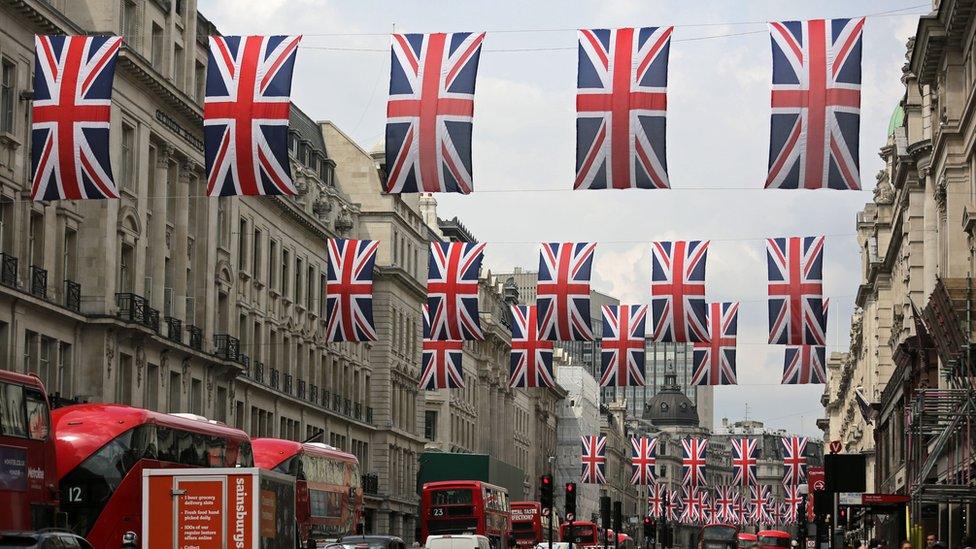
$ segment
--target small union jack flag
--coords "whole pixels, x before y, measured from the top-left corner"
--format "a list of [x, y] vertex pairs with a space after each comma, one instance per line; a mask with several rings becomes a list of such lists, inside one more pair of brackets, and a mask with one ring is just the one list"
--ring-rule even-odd
[[826, 322], [823, 301], [823, 264], [824, 236], [808, 237], [772, 238], [767, 240], [769, 337], [769, 344], [798, 345], [825, 345]]
[[648, 499], [648, 515], [652, 517], [659, 518], [664, 514], [664, 501], [667, 488], [660, 484], [656, 483], [650, 485]]
[[672, 521], [678, 521], [682, 512], [683, 505], [679, 491], [675, 490], [670, 490], [664, 487], [663, 492], [665, 498], [664, 509], [665, 520]]
[[692, 383], [696, 385], [728, 385], [737, 384], [736, 369], [736, 350], [738, 302], [709, 303], [709, 341], [704, 343], [694, 343], [693, 354], [694, 369]]
[[652, 267], [651, 296], [653, 331], [653, 340], [659, 342], [705, 342], [709, 341], [708, 326], [708, 312], [705, 297], [705, 277], [708, 241], [659, 241], [652, 243]]
[[204, 104], [204, 147], [209, 196], [270, 195], [294, 195], [298, 192], [291, 177], [288, 153], [288, 137], [292, 75], [301, 36], [210, 36], [208, 64]]
[[420, 387], [426, 390], [434, 390], [448, 388], [464, 388], [462, 362], [462, 354], [463, 342], [458, 340], [451, 341], [429, 339], [430, 329], [429, 311], [426, 303], [423, 307], [424, 335], [422, 346], [422, 369]]
[[751, 520], [757, 524], [770, 524], [772, 520], [770, 513], [770, 507], [772, 499], [770, 493], [770, 487], [767, 485], [754, 485], [750, 487], [751, 499]]
[[31, 201], [118, 198], [119, 194], [113, 178], [109, 150], [109, 137], [112, 93], [116, 61], [122, 38], [113, 36], [35, 36], [35, 66], [33, 92], [31, 146], [32, 181], [31, 186]]
[[431, 314], [431, 340], [483, 340], [484, 336], [480, 325], [479, 310], [479, 277], [485, 244], [481, 243], [447, 242], [432, 242], [430, 249], [427, 289], [428, 293], [427, 304]]
[[748, 507], [741, 494], [737, 492], [734, 493], [733, 508], [735, 516], [735, 522], [738, 524], [746, 524], [748, 521]]
[[783, 509], [781, 503], [774, 497], [772, 497], [769, 507], [770, 523], [775, 525], [776, 524], [781, 524], [782, 517], [782, 513]]
[[716, 495], [714, 501], [714, 521], [732, 523], [735, 521], [735, 511], [734, 507], [735, 497], [735, 487], [727, 485], [716, 486]]
[[644, 485], [653, 484], [655, 480], [656, 449], [657, 439], [652, 437], [631, 437], [632, 451], [631, 456], [632, 472], [631, 483], [635, 485]]
[[598, 435], [585, 436], [581, 436], [582, 450], [582, 469], [581, 482], [591, 484], [606, 484], [605, 470], [606, 466], [606, 437]]
[[579, 31], [579, 53], [577, 101], [577, 148], [575, 189], [669, 188], [666, 154], [666, 120], [668, 61], [672, 27], [584, 29]]
[[695, 488], [706, 485], [706, 460], [708, 439], [700, 438], [686, 438], [681, 440], [682, 444], [683, 457], [682, 461], [683, 479], [682, 484], [683, 486]]
[[731, 438], [731, 461], [734, 473], [733, 484], [743, 488], [747, 488], [757, 482], [758, 439], [745, 438]]
[[806, 478], [806, 464], [807, 460], [805, 455], [808, 437], [784, 437], [781, 439], [784, 450], [783, 456], [784, 462], [784, 471], [783, 484], [787, 486], [792, 485], [798, 485], [804, 483]]
[[826, 350], [825, 346], [804, 345], [800, 346], [786, 346], [782, 384], [826, 384], [826, 371], [825, 367], [826, 355]]
[[772, 109], [767, 188], [803, 188], [860, 189], [858, 144], [860, 117], [861, 49], [864, 18], [774, 22], [769, 24], [773, 54]]
[[538, 339], [537, 310], [535, 305], [511, 305], [512, 321], [512, 333], [510, 359], [510, 374], [509, 387], [533, 388], [538, 387], [554, 387], [553, 368], [553, 356], [554, 342]]
[[326, 288], [326, 314], [327, 336], [330, 341], [375, 341], [377, 337], [372, 314], [373, 271], [379, 242], [374, 240], [329, 239], [328, 244], [329, 261]]
[[553, 341], [593, 341], [590, 312], [590, 281], [592, 261], [596, 243], [542, 243], [536, 297], [540, 338]]
[[634, 386], [641, 387], [645, 385], [645, 325], [647, 305], [604, 305], [602, 309], [603, 319], [603, 334], [601, 342], [601, 351], [602, 371], [600, 383], [602, 387], [615, 386]]
[[803, 500], [798, 485], [786, 485], [784, 488], [784, 498], [783, 502], [785, 507], [784, 522], [789, 523], [793, 523], [797, 522], [799, 512], [806, 512], [801, 507]]
[[681, 522], [690, 524], [703, 522], [707, 520], [707, 513], [706, 508], [708, 504], [707, 492], [706, 490], [693, 487], [684, 487], [683, 494], [684, 507], [681, 518]]
[[471, 151], [475, 87], [484, 33], [436, 33], [432, 34], [393, 34], [392, 55], [385, 146], [386, 166], [388, 173], [386, 192], [391, 193], [444, 192], [470, 193], [473, 189]]

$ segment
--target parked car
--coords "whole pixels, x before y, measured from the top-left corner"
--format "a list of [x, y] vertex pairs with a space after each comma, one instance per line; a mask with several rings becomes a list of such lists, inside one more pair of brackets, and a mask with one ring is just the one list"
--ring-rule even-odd
[[33, 532], [8, 532], [0, 533], [0, 549], [37, 549], [53, 547], [64, 549], [93, 549], [92, 545], [82, 537], [67, 531], [55, 529], [47, 529]]
[[346, 536], [338, 540], [336, 544], [340, 545], [345, 549], [406, 549], [406, 544], [402, 539], [396, 536], [382, 535], [355, 535], [353, 536]]
[[461, 535], [436, 535], [428, 536], [425, 546], [428, 549], [492, 549], [489, 539], [482, 535], [465, 534]]

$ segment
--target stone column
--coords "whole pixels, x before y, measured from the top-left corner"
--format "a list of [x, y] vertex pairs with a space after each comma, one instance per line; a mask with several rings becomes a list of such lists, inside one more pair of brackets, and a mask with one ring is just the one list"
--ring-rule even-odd
[[186, 277], [186, 271], [188, 263], [187, 248], [187, 241], [189, 222], [189, 206], [187, 202], [188, 198], [191, 194], [191, 182], [199, 168], [188, 159], [184, 157], [179, 164], [178, 184], [171, 188], [171, 192], [177, 192], [178, 199], [174, 202], [178, 205], [175, 218], [175, 225], [172, 237], [170, 260], [173, 267], [173, 303], [171, 314], [174, 318], [183, 320], [185, 324], [193, 324], [190, 320], [186, 318], [186, 299], [187, 294]]
[[[144, 294], [151, 293], [150, 305], [156, 309], [162, 309], [164, 287], [166, 247], [166, 197], [169, 179], [173, 147], [167, 143], [162, 143], [156, 146], [157, 153], [154, 180], [155, 188], [148, 189], [148, 203], [152, 212], [152, 217], [146, 227], [149, 233], [149, 237], [146, 241], [145, 253], [151, 256], [151, 262], [148, 256], [145, 261], [146, 268], [145, 277], [151, 277], [151, 286], [143, 290]], [[135, 286], [140, 287], [138, 279]]]

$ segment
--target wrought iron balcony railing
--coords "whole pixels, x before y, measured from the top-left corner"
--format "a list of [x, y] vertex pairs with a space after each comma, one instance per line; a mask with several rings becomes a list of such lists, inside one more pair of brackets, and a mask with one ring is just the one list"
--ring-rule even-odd
[[283, 391], [287, 394], [292, 394], [293, 390], [293, 375], [285, 372], [284, 377]]
[[371, 424], [373, 424], [373, 409], [370, 407], [366, 407], [365, 412], [365, 419], [366, 423]]
[[297, 397], [301, 399], [306, 399], [306, 381], [299, 378], [297, 385]]
[[187, 325], [186, 329], [189, 335], [188, 345], [192, 348], [198, 350], [202, 350], [203, 344], [203, 333], [201, 328], [193, 325]]
[[332, 400], [332, 410], [338, 413], [341, 413], [342, 399], [341, 395], [334, 393]]
[[0, 283], [7, 286], [13, 287], [17, 287], [18, 258], [4, 252], [5, 253], [0, 253]]
[[354, 419], [359, 420], [363, 419], [362, 418], [362, 404], [357, 402], [353, 404], [353, 415]]
[[242, 353], [239, 358], [239, 361], [242, 366], [243, 373], [245, 376], [250, 378], [252, 373], [251, 370], [251, 361], [249, 356]]
[[70, 280], [65, 280], [65, 284], [64, 307], [75, 312], [80, 312], [81, 292], [81, 285], [77, 282]]
[[364, 494], [378, 495], [379, 480], [377, 474], [372, 473], [361, 474], [361, 483]]
[[311, 383], [309, 393], [309, 400], [314, 404], [318, 404], [319, 400], [319, 389], [317, 385]]
[[351, 416], [352, 409], [351, 404], [351, 400], [347, 398], [343, 400], [343, 414], [347, 416]]
[[167, 316], [164, 320], [167, 327], [166, 337], [170, 340], [182, 344], [183, 342], [183, 325], [182, 320]]
[[47, 270], [35, 265], [30, 265], [30, 293], [35, 296], [44, 299], [47, 297], [47, 284], [48, 274]]
[[215, 349], [214, 354], [218, 357], [227, 360], [234, 361], [238, 361], [240, 352], [240, 343], [238, 339], [228, 334], [215, 334], [214, 339]]
[[254, 380], [258, 382], [263, 384], [265, 382], [264, 369], [264, 364], [260, 361], [254, 361], [254, 365], [253, 369], [254, 375]]
[[269, 385], [274, 389], [279, 389], [280, 384], [279, 375], [279, 371], [275, 368], [271, 368], [270, 373], [270, 381]]

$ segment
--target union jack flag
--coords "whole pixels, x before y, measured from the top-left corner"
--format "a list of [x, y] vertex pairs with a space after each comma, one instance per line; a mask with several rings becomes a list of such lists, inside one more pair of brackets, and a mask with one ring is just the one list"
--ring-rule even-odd
[[702, 522], [706, 519], [704, 510], [706, 505], [707, 497], [705, 491], [694, 487], [685, 487], [683, 491], [684, 508], [681, 516], [680, 521], [684, 523], [691, 523]]
[[537, 310], [536, 305], [511, 305], [512, 319], [512, 331], [510, 361], [510, 387], [522, 387], [526, 388], [543, 387], [554, 387], [553, 368], [553, 354], [554, 342], [538, 339]]
[[655, 483], [649, 486], [648, 507], [648, 515], [657, 518], [661, 517], [664, 512], [664, 501], [667, 488], [660, 484]]
[[204, 146], [209, 196], [266, 195], [294, 195], [298, 192], [291, 177], [288, 153], [288, 137], [292, 73], [301, 36], [210, 36], [204, 107]]
[[735, 511], [734, 507], [735, 499], [735, 487], [727, 485], [716, 486], [716, 495], [714, 501], [714, 520], [721, 522], [734, 522], [735, 518]]
[[424, 335], [422, 346], [422, 369], [420, 385], [424, 390], [434, 390], [448, 388], [464, 388], [464, 383], [462, 372], [462, 354], [463, 342], [458, 340], [450, 341], [429, 339], [430, 329], [429, 311], [426, 303], [423, 307]]
[[644, 485], [653, 484], [655, 481], [656, 449], [657, 439], [652, 437], [631, 437], [632, 448], [631, 461], [633, 474], [630, 482], [635, 485]]
[[109, 135], [112, 93], [116, 60], [122, 38], [113, 36], [35, 36], [35, 65], [33, 91], [31, 147], [32, 180], [31, 185], [31, 201], [118, 198], [119, 194], [113, 177], [109, 152]]
[[683, 479], [682, 484], [683, 486], [695, 488], [706, 485], [706, 459], [708, 439], [696, 438], [686, 438], [681, 440], [682, 444], [683, 457], [682, 461]]
[[751, 499], [751, 520], [757, 524], [768, 524], [772, 521], [769, 510], [771, 501], [770, 488], [768, 485], [754, 485], [750, 487]]
[[708, 241], [660, 241], [652, 243], [652, 264], [651, 299], [654, 342], [708, 342], [708, 311], [705, 299], [705, 277]]
[[447, 242], [432, 242], [428, 268], [427, 301], [428, 307], [431, 312], [431, 340], [484, 340], [480, 324], [478, 304], [479, 278], [485, 244], [481, 243]]
[[803, 188], [860, 189], [858, 143], [859, 139], [862, 35], [864, 18], [775, 22], [770, 23], [773, 64], [771, 132], [767, 188]]
[[582, 469], [581, 482], [592, 484], [606, 484], [605, 472], [606, 464], [606, 436], [595, 435], [589, 436], [585, 435], [581, 436], [582, 450]]
[[787, 486], [792, 485], [798, 485], [804, 483], [806, 478], [806, 461], [805, 452], [808, 440], [808, 437], [782, 437], [781, 441], [784, 449], [784, 471], [783, 484]]
[[784, 370], [781, 384], [826, 384], [825, 362], [826, 358], [826, 350], [825, 346], [802, 345], [800, 346], [790, 346], [786, 347], [784, 363]]
[[646, 28], [584, 29], [579, 30], [579, 61], [578, 65], [576, 189], [669, 188], [666, 155], [666, 119], [668, 63], [672, 27], [644, 27]]
[[390, 84], [386, 126], [385, 153], [388, 176], [386, 191], [390, 193], [444, 192], [470, 193], [473, 189], [471, 150], [475, 87], [484, 33], [436, 33], [432, 34], [393, 34]]
[[377, 339], [372, 310], [373, 272], [379, 242], [374, 240], [329, 239], [328, 244], [329, 261], [326, 288], [326, 313], [327, 337], [332, 341], [373, 341]]
[[704, 343], [694, 343], [693, 354], [694, 370], [692, 383], [698, 385], [728, 385], [737, 384], [736, 369], [736, 347], [738, 302], [710, 303], [708, 321], [710, 327], [709, 332], [709, 341]]
[[740, 495], [738, 492], [734, 493], [733, 506], [735, 521], [738, 524], [746, 524], [748, 521], [748, 507], [741, 494]]
[[781, 522], [783, 509], [781, 503], [777, 501], [777, 500], [774, 496], [771, 500], [769, 507], [770, 523], [773, 524], [780, 524]]
[[800, 507], [803, 501], [799, 489], [799, 485], [788, 485], [784, 487], [785, 489], [784, 500], [783, 500], [785, 508], [784, 522], [789, 523], [795, 523], [798, 517], [798, 513], [803, 511]]
[[767, 239], [769, 344], [789, 345], [825, 345], [826, 320], [823, 304], [823, 264], [824, 236], [808, 237], [772, 238]]
[[680, 493], [676, 490], [669, 490], [665, 487], [663, 491], [665, 499], [664, 510], [665, 520], [672, 521], [678, 521], [681, 515], [682, 503]]
[[734, 474], [733, 480], [733, 484], [745, 488], [749, 487], [757, 482], [757, 460], [758, 440], [746, 438], [731, 438], [732, 456], [731, 460]]
[[537, 285], [537, 298], [539, 334], [542, 339], [554, 341], [593, 341], [590, 312], [590, 281], [592, 261], [596, 243], [542, 243], [540, 254], [540, 264]]
[[647, 309], [647, 305], [604, 305], [602, 309], [603, 319], [603, 334], [601, 342], [601, 358], [602, 364], [601, 387], [613, 386], [634, 386], [641, 387], [645, 385], [645, 322]]

